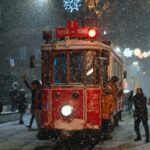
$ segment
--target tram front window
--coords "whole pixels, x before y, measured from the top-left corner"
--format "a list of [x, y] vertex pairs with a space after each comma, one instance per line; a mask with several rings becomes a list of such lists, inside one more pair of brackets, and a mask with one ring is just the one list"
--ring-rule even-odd
[[57, 54], [56, 56], [55, 54], [54, 63], [54, 82], [55, 84], [66, 83], [67, 69], [67, 62], [66, 64], [67, 56], [64, 54]]
[[85, 67], [86, 71], [86, 83], [89, 84], [94, 84], [94, 52], [92, 51], [87, 51], [86, 56], [86, 69]]
[[80, 53], [72, 53], [70, 56], [70, 82], [73, 83], [71, 82], [76, 83], [82, 83], [83, 79], [83, 55]]

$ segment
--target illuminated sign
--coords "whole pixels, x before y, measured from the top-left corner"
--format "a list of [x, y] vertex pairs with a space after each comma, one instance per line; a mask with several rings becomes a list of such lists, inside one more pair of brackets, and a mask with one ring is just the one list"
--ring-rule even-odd
[[[68, 22], [67, 23], [67, 27], [63, 28], [56, 28], [56, 38], [62, 38], [67, 36], [72, 37], [89, 37], [89, 29], [90, 31], [91, 27], [80, 27], [78, 26], [78, 22], [76, 21], [72, 21], [72, 20]], [[99, 36], [99, 32], [97, 28], [92, 28], [94, 29], [96, 33], [94, 34], [96, 35], [91, 38], [97, 38]]]

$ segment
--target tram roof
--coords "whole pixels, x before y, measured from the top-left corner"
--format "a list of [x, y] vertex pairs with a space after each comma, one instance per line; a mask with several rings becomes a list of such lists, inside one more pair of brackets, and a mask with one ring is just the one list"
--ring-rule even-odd
[[81, 50], [85, 49], [84, 50], [88, 49], [93, 50], [100, 50], [104, 49], [110, 51], [112, 51], [112, 47], [103, 43], [100, 41], [93, 41], [87, 40], [71, 39], [67, 40], [69, 39], [65, 40], [63, 40], [55, 42], [56, 43], [47, 44], [43, 44], [42, 46], [42, 50], [70, 50], [74, 49], [78, 50], [83, 49]]

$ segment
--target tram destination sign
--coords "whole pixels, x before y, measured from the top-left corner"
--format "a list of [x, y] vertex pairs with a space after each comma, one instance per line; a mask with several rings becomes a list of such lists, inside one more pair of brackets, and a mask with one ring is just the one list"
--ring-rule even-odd
[[76, 21], [71, 21], [73, 20], [67, 22], [67, 26], [63, 28], [56, 28], [56, 38], [62, 38], [67, 36], [70, 37], [82, 37], [80, 38], [84, 37], [88, 37], [88, 32], [91, 27], [80, 27], [78, 26], [78, 22]]

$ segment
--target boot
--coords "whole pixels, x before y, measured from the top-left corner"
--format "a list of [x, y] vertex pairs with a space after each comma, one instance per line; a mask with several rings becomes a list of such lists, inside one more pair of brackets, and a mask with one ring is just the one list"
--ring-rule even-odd
[[145, 142], [145, 143], [149, 143], [150, 142], [148, 137], [147, 139], [146, 137]]
[[141, 139], [141, 137], [139, 136], [135, 138], [134, 141], [140, 141]]

